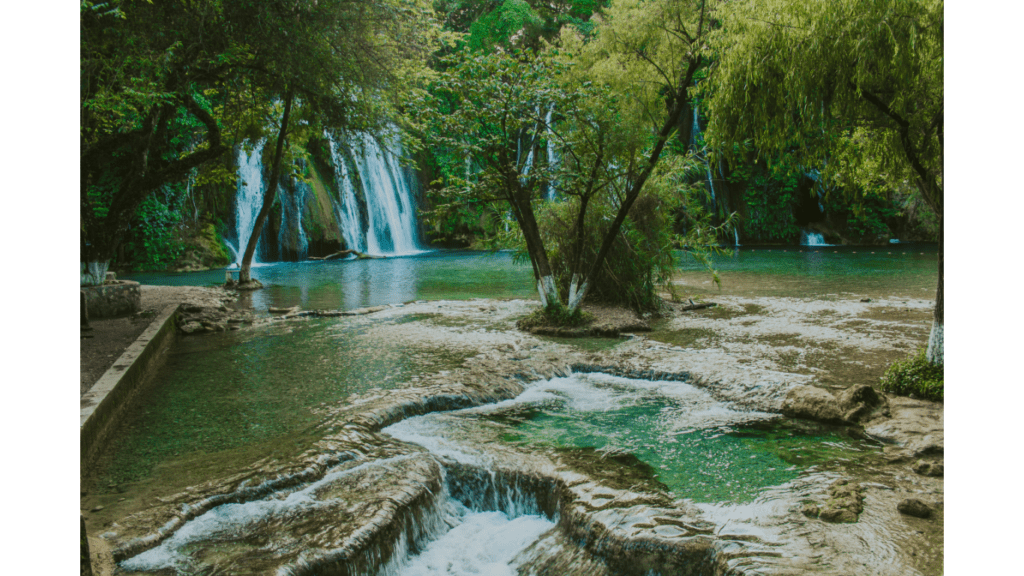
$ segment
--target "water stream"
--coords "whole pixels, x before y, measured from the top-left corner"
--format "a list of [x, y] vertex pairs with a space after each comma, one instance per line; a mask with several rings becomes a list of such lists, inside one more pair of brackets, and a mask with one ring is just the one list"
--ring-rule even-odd
[[[175, 574], [513, 574], [606, 575], [644, 568], [636, 574], [765, 573], [776, 563], [799, 570], [799, 561], [831, 563], [835, 573], [849, 573], [868, 557], [872, 574], [909, 574], [893, 548], [892, 519], [870, 512], [848, 530], [825, 533], [837, 550], [857, 551], [850, 561], [819, 546], [794, 512], [805, 501], [821, 501], [827, 485], [840, 474], [856, 473], [878, 446], [827, 427], [801, 427], [780, 421], [774, 413], [680, 379], [658, 381], [582, 372], [531, 381], [505, 400], [459, 410], [458, 393], [426, 413], [386, 408], [394, 423], [380, 431], [352, 416], [422, 397], [420, 376], [460, 381], [461, 366], [480, 350], [514, 349], [493, 327], [502, 323], [494, 315], [519, 314], [523, 304], [490, 300], [461, 306], [479, 316], [474, 322], [440, 314], [447, 302], [413, 304], [378, 315], [284, 323], [180, 341], [90, 482], [85, 506], [106, 506], [88, 521], [110, 525], [108, 537], [125, 551], [120, 566], [128, 572]], [[255, 294], [253, 304], [332, 309], [445, 298], [531, 298], [529, 267], [514, 265], [509, 254], [436, 253], [384, 260], [264, 265], [253, 271], [269, 288]], [[871, 287], [881, 279], [934, 289], [934, 252], [908, 244], [887, 255], [847, 250], [792, 252], [744, 249], [721, 263], [725, 273], [823, 282], [810, 292]], [[223, 282], [223, 271], [174, 275], [138, 275], [144, 283], [208, 284]]]

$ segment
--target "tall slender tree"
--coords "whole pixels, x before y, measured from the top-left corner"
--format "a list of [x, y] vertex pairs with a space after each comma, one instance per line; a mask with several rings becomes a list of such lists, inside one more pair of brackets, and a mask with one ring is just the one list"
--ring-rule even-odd
[[[470, 155], [483, 170], [471, 181], [457, 181], [453, 187], [475, 196], [506, 201], [521, 231], [544, 308], [577, 310], [599, 274], [634, 205], [649, 185], [665, 150], [690, 109], [689, 92], [702, 63], [700, 47], [710, 28], [706, 2], [661, 0], [653, 2], [626, 1], [612, 5], [592, 42], [571, 29], [563, 29], [560, 46], [541, 57], [497, 51], [488, 55], [468, 54], [437, 82], [447, 99], [432, 106], [440, 115], [432, 128], [440, 144]], [[565, 303], [560, 296], [533, 206], [545, 184], [557, 178], [564, 193], [577, 198], [575, 225], [576, 244]], [[600, 232], [601, 242], [593, 257], [583, 258], [584, 225], [591, 200], [598, 192], [611, 196], [615, 209], [610, 222]], [[561, 147], [567, 160], [560, 176], [554, 166], [531, 162], [536, 146], [546, 138], [549, 146]], [[553, 106], [566, 120], [561, 127], [575, 134], [564, 133], [548, 124], [548, 111]]]
[[278, 129], [271, 178], [241, 263], [239, 282], [247, 285], [251, 280], [251, 267], [256, 245], [276, 195], [285, 140], [290, 130], [289, 122], [294, 108], [301, 108], [303, 121], [309, 131], [312, 127], [370, 131], [381, 130], [400, 105], [403, 90], [414, 84], [425, 72], [425, 61], [441, 36], [428, 0], [383, 0], [375, 2], [357, 2], [350, 0], [307, 0], [289, 1], [225, 0], [225, 14], [239, 42], [253, 48], [249, 66], [255, 82], [284, 101], [284, 109]]

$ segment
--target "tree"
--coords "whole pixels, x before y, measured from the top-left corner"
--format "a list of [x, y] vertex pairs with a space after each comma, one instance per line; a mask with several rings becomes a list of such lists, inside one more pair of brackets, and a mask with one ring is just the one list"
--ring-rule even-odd
[[[453, 178], [449, 189], [469, 197], [506, 201], [522, 233], [544, 308], [557, 309], [563, 306], [533, 205], [545, 185], [556, 179], [562, 192], [575, 199], [575, 245], [571, 259], [566, 300], [569, 313], [574, 314], [597, 278], [635, 203], [655, 175], [655, 169], [689, 107], [688, 91], [701, 64], [700, 43], [707, 31], [705, 2], [631, 2], [614, 5], [593, 41], [586, 44], [581, 34], [563, 28], [562, 47], [539, 57], [523, 53], [466, 54], [436, 81], [435, 91], [442, 95], [420, 106], [434, 123], [423, 131], [432, 135], [438, 144], [472, 157], [482, 170], [471, 178]], [[584, 258], [588, 206], [597, 194], [607, 195], [614, 208], [610, 223], [601, 230], [599, 247], [591, 258]], [[531, 161], [539, 145], [545, 140], [567, 160], [559, 167]], [[552, 108], [562, 119], [551, 125]]]
[[600, 248], [588, 267], [573, 275], [569, 292], [570, 302], [584, 300], [594, 278], [598, 275], [627, 216], [653, 174], [666, 147], [681, 127], [685, 130], [688, 123], [684, 121], [690, 109], [690, 92], [696, 74], [703, 64], [702, 48], [711, 26], [707, 1], [671, 0], [650, 1], [628, 0], [611, 5], [593, 40], [585, 43], [581, 34], [565, 28], [561, 37], [563, 50], [579, 56], [581, 64], [578, 74], [584, 74], [595, 82], [608, 86], [621, 103], [621, 115], [643, 124], [649, 132], [644, 158], [632, 162], [620, 180], [623, 184], [616, 214], [604, 235]]
[[102, 4], [82, 2], [80, 10], [81, 36], [81, 111], [80, 156], [82, 261], [92, 263], [93, 281], [102, 282], [106, 266], [141, 202], [154, 190], [167, 183], [184, 179], [193, 169], [229, 150], [222, 136], [222, 128], [214, 114], [210, 88], [220, 85], [237, 56], [211, 17], [215, 10], [214, 2], [131, 4], [117, 0]]
[[456, 156], [470, 158], [481, 170], [474, 174], [452, 175], [445, 191], [451, 199], [470, 198], [506, 203], [522, 233], [544, 308], [561, 305], [543, 239], [540, 234], [533, 203], [540, 199], [540, 190], [551, 181], [552, 166], [532, 161], [549, 131], [544, 117], [552, 105], [564, 110], [576, 99], [573, 94], [560, 88], [552, 78], [561, 71], [551, 61], [519, 54], [515, 57], [503, 52], [479, 55], [463, 52], [448, 61], [450, 68], [435, 79], [432, 94], [425, 94], [417, 106], [423, 120], [415, 129], [433, 144]]
[[378, 130], [383, 128], [387, 118], [393, 116], [402, 97], [401, 87], [414, 82], [424, 73], [423, 63], [440, 36], [427, 0], [389, 0], [374, 2], [354, 2], [350, 0], [302, 0], [295, 2], [269, 2], [253, 0], [233, 0], [226, 14], [239, 42], [252, 48], [251, 69], [254, 81], [268, 92], [283, 99], [284, 105], [278, 129], [270, 181], [241, 263], [239, 284], [251, 282], [251, 265], [257, 243], [275, 198], [280, 176], [285, 141], [292, 129], [289, 124], [293, 106], [301, 108], [305, 129], [320, 128]]
[[[294, 130], [289, 121], [299, 116], [307, 132], [313, 125], [372, 130], [383, 126], [402, 100], [395, 87], [415, 81], [424, 69], [422, 63], [439, 36], [428, 0], [385, 0], [371, 3], [348, 0], [207, 0], [152, 3], [117, 1], [100, 4], [81, 2], [81, 208], [83, 261], [95, 263], [93, 278], [98, 280], [145, 197], [160, 187], [180, 180], [240, 142], [226, 142], [226, 133], [240, 140], [276, 131], [281, 146], [275, 146], [274, 174], [280, 176], [286, 136]], [[260, 229], [275, 197], [277, 177], [268, 186]], [[247, 249], [241, 278], [248, 279], [253, 250]], [[254, 249], [259, 230], [251, 238]]]
[[751, 0], [722, 3], [716, 14], [722, 24], [712, 35], [710, 45], [717, 59], [704, 90], [710, 119], [705, 138], [721, 157], [735, 156], [753, 147], [760, 153], [778, 154], [792, 164], [821, 170], [822, 178], [853, 193], [876, 181], [912, 182], [920, 196], [939, 217], [939, 276], [934, 317], [927, 355], [931, 363], [943, 363], [943, 267], [942, 234], [943, 181], [943, 0], [775, 0], [768, 2]]

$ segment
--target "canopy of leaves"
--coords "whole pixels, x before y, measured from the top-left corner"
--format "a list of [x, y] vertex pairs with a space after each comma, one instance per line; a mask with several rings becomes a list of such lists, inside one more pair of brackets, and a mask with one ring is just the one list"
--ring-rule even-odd
[[943, 0], [742, 0], [721, 4], [716, 14], [722, 25], [712, 33], [710, 45], [716, 59], [715, 67], [703, 89], [707, 97], [709, 122], [705, 137], [724, 156], [744, 152], [749, 144], [760, 153], [781, 154], [781, 161], [823, 170], [822, 177], [855, 190], [871, 189], [881, 182], [895, 183], [910, 180], [934, 210], [942, 211], [943, 81]]
[[[302, 140], [326, 126], [368, 130], [384, 126], [403, 101], [405, 91], [429, 73], [424, 62], [442, 38], [428, 0], [383, 0], [371, 3], [342, 0], [206, 0], [150, 3], [116, 0], [105, 5], [81, 3], [81, 122], [83, 239], [107, 256], [145, 196], [165, 184], [180, 181], [242, 141], [277, 133], [281, 102], [286, 92], [296, 93], [295, 124], [304, 128], [292, 135]], [[201, 182], [232, 177], [221, 169], [198, 177]]]

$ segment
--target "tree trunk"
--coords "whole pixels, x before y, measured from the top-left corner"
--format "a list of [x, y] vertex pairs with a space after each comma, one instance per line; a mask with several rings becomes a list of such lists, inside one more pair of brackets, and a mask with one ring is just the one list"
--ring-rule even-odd
[[944, 320], [943, 283], [944, 269], [943, 256], [944, 242], [943, 238], [944, 234], [943, 217], [940, 211], [939, 217], [938, 252], [938, 283], [933, 322], [925, 358], [931, 363], [940, 365], [944, 363]]
[[549, 262], [532, 207], [530, 195], [528, 190], [524, 190], [518, 182], [518, 172], [514, 176], [515, 180], [506, 196], [522, 232], [537, 282], [537, 287], [543, 308], [562, 307], [557, 289], [555, 285]]
[[615, 239], [619, 233], [624, 221], [657, 163], [670, 136], [679, 124], [683, 112], [688, 109], [687, 90], [700, 63], [698, 59], [694, 58], [689, 60], [687, 69], [677, 87], [672, 107], [659, 133], [657, 142], [649, 157], [648, 164], [629, 190], [604, 238], [598, 253], [587, 274], [579, 279], [579, 287], [570, 297], [570, 313], [585, 299], [592, 281], [599, 273]]
[[257, 243], [261, 234], [274, 200], [280, 176], [280, 166], [283, 154], [283, 146], [286, 135], [292, 102], [294, 97], [294, 92], [290, 89], [286, 96], [283, 115], [276, 145], [269, 185], [265, 193], [263, 204], [255, 222], [243, 256], [239, 276], [239, 284], [249, 283], [251, 279], [250, 271]]

